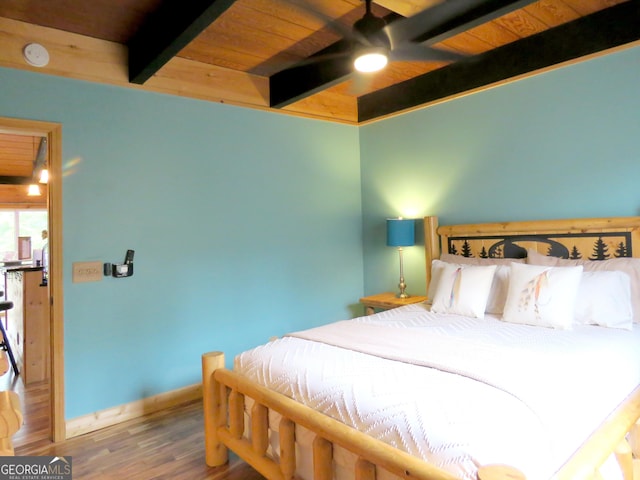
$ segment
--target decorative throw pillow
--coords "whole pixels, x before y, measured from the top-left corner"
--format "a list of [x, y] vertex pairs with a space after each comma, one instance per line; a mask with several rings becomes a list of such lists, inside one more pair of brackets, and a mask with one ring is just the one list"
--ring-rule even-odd
[[443, 263], [444, 265], [440, 273], [435, 291], [431, 310], [436, 313], [447, 313], [479, 318], [483, 318], [496, 266], [478, 266]]
[[565, 329], [570, 329], [573, 322], [577, 295], [582, 273], [582, 266], [570, 267], [556, 267], [538, 266], [512, 263], [511, 270], [509, 289], [504, 311], [503, 320], [514, 323]]
[[630, 280], [631, 297], [633, 321], [640, 324], [640, 258], [635, 258], [623, 257], [604, 260], [586, 260], [582, 259], [578, 260], [564, 259], [553, 257], [543, 255], [532, 249], [528, 249], [527, 254], [527, 263], [535, 265], [564, 266], [574, 266], [579, 265], [583, 266], [584, 271], [620, 271], [627, 274]]
[[594, 325], [631, 330], [633, 317], [632, 312], [630, 282], [629, 275], [619, 271], [584, 271], [581, 280], [578, 291], [575, 314], [575, 322], [579, 324]]
[[435, 292], [435, 286], [432, 291], [431, 285], [435, 285], [435, 279], [439, 276], [443, 262], [458, 264], [463, 264], [483, 266], [497, 265], [488, 299], [486, 309], [486, 313], [502, 315], [507, 296], [508, 290], [511, 263], [523, 263], [527, 260], [523, 258], [514, 259], [508, 258], [486, 258], [466, 257], [458, 255], [448, 254], [442, 254], [439, 261], [436, 259], [432, 265], [432, 280], [427, 297], [430, 299]]

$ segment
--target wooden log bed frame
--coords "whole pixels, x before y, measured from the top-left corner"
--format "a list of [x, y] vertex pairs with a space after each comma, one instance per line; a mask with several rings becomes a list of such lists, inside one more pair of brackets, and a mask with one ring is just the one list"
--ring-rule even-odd
[[[456, 476], [371, 437], [289, 398], [250, 381], [241, 375], [226, 369], [223, 352], [209, 352], [202, 355], [203, 390], [206, 462], [209, 466], [220, 466], [227, 462], [229, 448], [269, 480], [295, 479], [296, 464], [295, 427], [299, 425], [314, 433], [313, 450], [313, 480], [329, 480], [333, 478], [333, 451], [336, 445], [356, 455], [353, 477], [357, 480], [375, 480], [377, 469], [385, 470], [401, 478], [425, 480], [456, 480]], [[590, 242], [593, 238], [612, 237], [617, 242], [619, 237], [626, 243], [625, 252], [628, 256], [640, 257], [640, 217], [629, 217], [475, 224], [438, 227], [438, 218], [424, 217], [424, 231], [427, 285], [429, 284], [432, 260], [440, 257], [441, 248], [453, 253], [457, 242], [479, 243], [483, 246], [500, 244], [505, 239], [519, 241], [528, 248], [532, 247], [545, 254], [549, 246], [548, 240], [564, 245], [570, 249], [580, 242]], [[552, 478], [556, 480], [603, 479], [599, 469], [611, 455], [615, 455], [623, 480], [640, 480], [640, 384], [583, 444]], [[478, 480], [525, 479], [524, 475], [509, 466], [487, 465], [478, 470]], [[280, 452], [277, 461], [266, 454], [269, 444], [269, 410], [280, 414], [279, 434]], [[250, 431], [245, 434], [245, 399], [252, 399]]]

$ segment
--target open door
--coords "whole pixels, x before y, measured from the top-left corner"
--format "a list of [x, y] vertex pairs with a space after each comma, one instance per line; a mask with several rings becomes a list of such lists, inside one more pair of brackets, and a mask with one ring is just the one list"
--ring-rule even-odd
[[37, 136], [46, 139], [47, 156], [49, 160], [48, 170], [49, 174], [46, 203], [48, 212], [48, 262], [50, 342], [49, 341], [51, 369], [50, 386], [50, 439], [55, 442], [64, 440], [66, 436], [64, 412], [63, 321], [63, 289], [62, 228], [62, 173], [61, 140], [62, 128], [60, 124], [54, 123], [0, 117], [0, 133]]

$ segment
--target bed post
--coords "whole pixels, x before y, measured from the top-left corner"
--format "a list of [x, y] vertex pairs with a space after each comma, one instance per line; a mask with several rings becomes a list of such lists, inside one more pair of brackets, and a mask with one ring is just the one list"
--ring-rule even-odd
[[203, 396], [205, 439], [205, 452], [207, 465], [212, 466], [219, 466], [225, 464], [228, 460], [228, 450], [218, 438], [217, 428], [224, 419], [220, 419], [220, 414], [221, 404], [225, 400], [219, 397], [222, 395], [221, 385], [215, 381], [213, 374], [216, 369], [225, 367], [224, 353], [215, 351], [202, 354]]
[[440, 258], [440, 240], [437, 232], [438, 226], [438, 216], [426, 216], [423, 221], [425, 250], [426, 274], [426, 291], [428, 291], [431, 278], [431, 268], [432, 260]]
[[640, 420], [639, 418], [631, 428], [629, 432], [628, 437], [629, 446], [631, 450], [632, 454], [632, 467], [633, 475], [634, 480], [640, 480]]
[[477, 476], [477, 480], [525, 480], [524, 474], [515, 468], [505, 465], [496, 464], [492, 465], [483, 466], [478, 469]]
[[[14, 449], [11, 437], [19, 430], [23, 422], [23, 416], [18, 395], [12, 391], [0, 391], [0, 456], [14, 456]], [[9, 370], [10, 366], [6, 353], [0, 349], [0, 376], [5, 374]]]
[[640, 459], [640, 419], [638, 419], [631, 429], [629, 433], [629, 440], [630, 446], [634, 455], [638, 459]]
[[23, 418], [18, 395], [12, 391], [2, 391], [0, 394], [0, 456], [14, 456], [14, 449], [11, 437], [18, 431], [23, 422]]

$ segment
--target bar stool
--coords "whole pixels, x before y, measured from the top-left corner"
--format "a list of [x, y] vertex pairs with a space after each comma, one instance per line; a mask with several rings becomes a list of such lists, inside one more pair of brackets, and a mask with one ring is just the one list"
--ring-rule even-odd
[[[0, 318], [0, 328], [2, 335], [2, 339], [0, 342], [0, 348], [8, 353], [11, 364], [14, 372], [17, 377], [19, 372], [7, 335], [2, 321]], [[0, 301], [0, 312], [4, 311], [5, 312], [13, 307], [14, 305], [12, 301]]]

